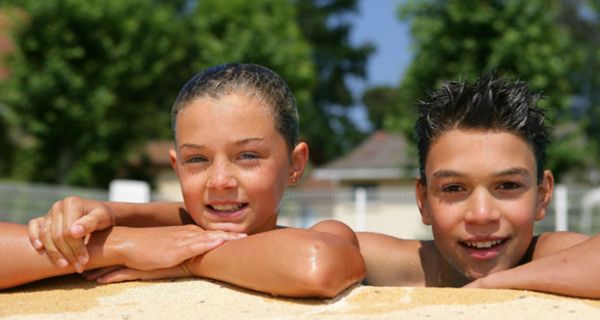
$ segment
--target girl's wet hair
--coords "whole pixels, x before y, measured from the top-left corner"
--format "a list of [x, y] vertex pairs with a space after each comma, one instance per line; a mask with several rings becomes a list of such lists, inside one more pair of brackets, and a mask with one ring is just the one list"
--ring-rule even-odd
[[545, 123], [546, 117], [544, 111], [537, 106], [541, 94], [530, 91], [526, 83], [520, 81], [510, 82], [503, 78], [496, 78], [493, 72], [480, 78], [473, 85], [466, 82], [444, 82], [442, 88], [429, 92], [429, 100], [419, 103], [419, 117], [415, 125], [415, 131], [418, 149], [420, 172], [420, 180], [426, 184], [425, 165], [431, 143], [444, 134], [454, 129], [478, 129], [512, 133], [518, 135], [527, 142], [532, 149], [536, 162], [536, 171], [538, 184], [542, 181], [547, 146], [549, 142], [548, 133], [549, 129]]
[[176, 135], [176, 121], [178, 113], [195, 100], [204, 97], [210, 97], [216, 99], [234, 93], [242, 94], [269, 107], [271, 112], [276, 130], [283, 136], [291, 151], [298, 142], [298, 135], [299, 119], [295, 99], [291, 91], [285, 81], [273, 71], [265, 67], [254, 64], [245, 64], [231, 63], [211, 67], [197, 74], [188, 81], [180, 91], [172, 108], [171, 117], [172, 130]]

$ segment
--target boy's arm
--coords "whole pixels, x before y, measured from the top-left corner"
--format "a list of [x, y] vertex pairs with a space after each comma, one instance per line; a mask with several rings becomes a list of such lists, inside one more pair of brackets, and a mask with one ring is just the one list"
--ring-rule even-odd
[[329, 221], [317, 225], [310, 229], [285, 228], [256, 234], [240, 240], [228, 242], [213, 250], [186, 262], [186, 266], [194, 275], [219, 280], [247, 288], [276, 295], [299, 297], [332, 297], [362, 279], [365, 273], [364, 261], [359, 251], [354, 233], [342, 223]]
[[365, 260], [367, 271], [366, 280], [366, 284], [378, 286], [424, 286], [426, 282], [423, 261], [430, 260], [429, 256], [434, 256], [429, 253], [432, 246], [427, 242], [415, 240], [406, 240], [383, 234], [370, 232], [358, 232], [357, 234], [360, 244], [361, 252]]
[[466, 287], [491, 288], [503, 288], [522, 289], [540, 291], [585, 298], [600, 298], [600, 248], [600, 235], [589, 237], [579, 234], [564, 232], [558, 232], [542, 235], [538, 241], [532, 261], [517, 267], [488, 275], [471, 283]]

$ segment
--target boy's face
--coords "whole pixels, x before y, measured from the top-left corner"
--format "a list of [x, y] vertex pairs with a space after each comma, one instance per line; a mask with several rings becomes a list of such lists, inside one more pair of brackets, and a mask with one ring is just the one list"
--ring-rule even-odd
[[172, 164], [178, 176], [186, 207], [197, 224], [208, 230], [221, 230], [251, 234], [275, 229], [279, 204], [285, 189], [290, 181], [292, 175], [301, 176], [308, 154], [307, 144], [301, 143], [295, 148], [290, 160], [289, 150], [283, 137], [275, 128], [269, 109], [261, 104], [242, 95], [231, 94], [217, 99], [205, 97], [193, 101], [180, 112], [176, 120], [176, 135], [177, 151], [171, 150], [170, 156]]
[[431, 225], [436, 245], [446, 260], [466, 277], [472, 280], [496, 271], [507, 269], [516, 266], [526, 251], [533, 235], [534, 222], [543, 218], [550, 200], [553, 187], [553, 178], [549, 170], [545, 172], [541, 186], [536, 183], [536, 164], [533, 152], [527, 143], [519, 137], [507, 132], [455, 129], [438, 138], [431, 144], [425, 166], [427, 185], [416, 182], [417, 200], [423, 222]]

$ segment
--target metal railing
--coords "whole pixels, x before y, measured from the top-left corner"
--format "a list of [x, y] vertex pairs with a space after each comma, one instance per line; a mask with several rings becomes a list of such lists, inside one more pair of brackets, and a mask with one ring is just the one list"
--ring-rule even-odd
[[[289, 226], [306, 227], [324, 219], [337, 219], [342, 220], [357, 230], [366, 230], [384, 233], [377, 225], [403, 226], [410, 220], [419, 219], [412, 188], [400, 188], [354, 189], [350, 188], [324, 189], [309, 189], [297, 188], [288, 190], [280, 207], [280, 221]], [[55, 201], [73, 195], [100, 200], [108, 200], [108, 190], [77, 188], [53, 185], [0, 182], [0, 221], [24, 223], [35, 217], [44, 215]], [[557, 186], [552, 203], [544, 219], [536, 224], [536, 232], [559, 230], [567, 230], [589, 234], [600, 233], [600, 188], [592, 188], [584, 186], [570, 185], [568, 186]], [[384, 210], [392, 211], [392, 214], [385, 215], [380, 212]], [[159, 199], [158, 195], [153, 195], [152, 199]], [[373, 221], [377, 219], [388, 219], [385, 221]]]

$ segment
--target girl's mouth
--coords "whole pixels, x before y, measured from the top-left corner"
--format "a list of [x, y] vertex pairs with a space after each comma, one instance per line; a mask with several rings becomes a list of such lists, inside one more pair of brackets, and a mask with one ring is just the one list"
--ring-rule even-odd
[[236, 204], [220, 204], [206, 205], [207, 208], [211, 211], [216, 214], [224, 215], [231, 214], [238, 212], [248, 206], [248, 204], [246, 203], [240, 203]]

